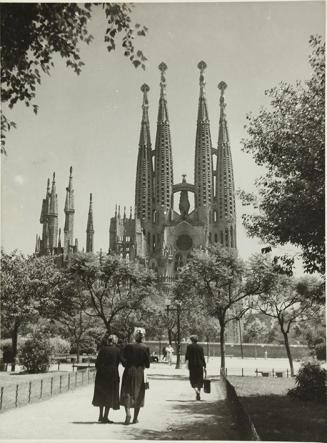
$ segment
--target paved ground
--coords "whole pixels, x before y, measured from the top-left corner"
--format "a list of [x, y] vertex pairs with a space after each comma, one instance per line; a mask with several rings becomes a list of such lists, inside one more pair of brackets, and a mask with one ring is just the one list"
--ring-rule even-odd
[[[149, 373], [150, 390], [146, 392], [146, 403], [140, 414], [140, 424], [124, 426], [124, 410], [111, 411], [110, 418], [116, 423], [112, 424], [97, 424], [98, 409], [91, 405], [93, 390], [93, 384], [67, 393], [56, 396], [49, 400], [6, 412], [0, 415], [0, 437], [2, 442], [8, 439], [23, 439], [38, 440], [53, 439], [68, 440], [73, 439], [96, 440], [100, 439], [113, 440], [129, 440], [133, 439], [160, 440], [238, 440], [239, 436], [233, 425], [232, 419], [219, 387], [219, 381], [213, 381], [211, 394], [202, 394], [202, 401], [194, 401], [194, 392], [189, 384], [187, 369], [176, 370], [172, 367], [158, 364], [153, 365]], [[215, 375], [216, 369], [209, 364], [209, 374]]]

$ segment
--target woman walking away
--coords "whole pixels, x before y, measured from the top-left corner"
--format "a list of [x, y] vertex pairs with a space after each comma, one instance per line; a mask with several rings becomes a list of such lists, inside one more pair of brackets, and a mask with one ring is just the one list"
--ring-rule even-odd
[[198, 339], [199, 338], [195, 335], [190, 336], [191, 344], [188, 345], [186, 350], [185, 361], [188, 361], [189, 377], [192, 388], [194, 388], [196, 395], [196, 400], [200, 400], [200, 393], [203, 386], [203, 372], [206, 371], [206, 365], [203, 348], [197, 343]]
[[146, 331], [142, 328], [137, 328], [134, 333], [135, 343], [127, 345], [123, 350], [122, 361], [125, 368], [122, 379], [121, 393], [120, 398], [120, 404], [125, 407], [126, 415], [125, 424], [129, 426], [131, 419], [131, 414], [130, 409], [134, 407], [134, 412], [133, 423], [138, 423], [138, 417], [140, 408], [144, 406], [145, 391], [144, 374], [144, 369], [150, 367], [150, 357], [149, 348], [142, 343]]
[[116, 410], [120, 408], [119, 403], [119, 376], [118, 367], [120, 360], [120, 349], [116, 345], [118, 340], [115, 335], [110, 335], [103, 339], [97, 358], [96, 365], [97, 372], [96, 373], [94, 395], [92, 404], [99, 407], [99, 417], [98, 421], [102, 423], [114, 423], [108, 419], [110, 407], [111, 408]]

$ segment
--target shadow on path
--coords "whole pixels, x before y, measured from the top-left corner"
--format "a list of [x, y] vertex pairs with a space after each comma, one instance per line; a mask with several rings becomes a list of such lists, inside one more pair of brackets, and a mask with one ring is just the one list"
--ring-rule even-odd
[[[135, 426], [127, 428], [126, 434], [133, 435], [133, 439], [156, 440], [240, 440], [238, 432], [231, 427], [230, 413], [227, 405], [224, 399], [216, 402], [175, 401], [175, 405], [170, 405], [171, 410], [173, 411], [175, 420], [173, 425], [169, 425], [165, 431], [155, 431], [151, 429], [139, 429]], [[147, 424], [142, 422], [143, 427]]]
[[[153, 373], [155, 374], [149, 374], [148, 377], [149, 380], [189, 380], [189, 375], [175, 374], [157, 374]], [[209, 379], [213, 381], [219, 381], [221, 377], [217, 376], [209, 376]]]
[[123, 425], [124, 423], [124, 421], [118, 422], [120, 421], [113, 422], [109, 424], [110, 423], [103, 423], [96, 421], [73, 421], [69, 423], [83, 425], [95, 424], [104, 426], [113, 425]]

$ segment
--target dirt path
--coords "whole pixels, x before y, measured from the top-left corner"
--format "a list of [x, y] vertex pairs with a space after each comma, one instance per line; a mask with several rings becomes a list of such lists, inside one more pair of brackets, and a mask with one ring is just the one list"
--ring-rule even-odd
[[76, 439], [93, 440], [104, 439], [108, 440], [134, 439], [157, 440], [235, 440], [239, 439], [237, 432], [233, 429], [231, 416], [220, 390], [218, 381], [212, 383], [212, 394], [202, 394], [202, 401], [195, 401], [193, 391], [190, 387], [186, 370], [180, 370], [153, 368], [149, 377], [150, 383], [150, 390], [146, 392], [146, 398], [145, 407], [141, 410], [139, 423], [135, 425], [124, 426], [124, 409], [109, 412], [114, 424], [97, 424], [97, 409], [91, 405], [93, 386], [88, 386], [54, 397], [49, 400], [6, 412], [0, 415], [0, 435], [1, 441], [8, 439], [28, 439], [35, 440], [56, 439], [65, 440]]

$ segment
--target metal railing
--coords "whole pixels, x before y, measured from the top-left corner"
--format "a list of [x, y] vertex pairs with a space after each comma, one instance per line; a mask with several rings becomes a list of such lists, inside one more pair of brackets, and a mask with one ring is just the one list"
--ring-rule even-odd
[[74, 372], [69, 372], [61, 374], [51, 375], [45, 376], [27, 381], [5, 385], [0, 387], [0, 412], [10, 409], [26, 405], [38, 401], [48, 399], [55, 395], [57, 395], [94, 382], [96, 370], [92, 368], [81, 370]]

